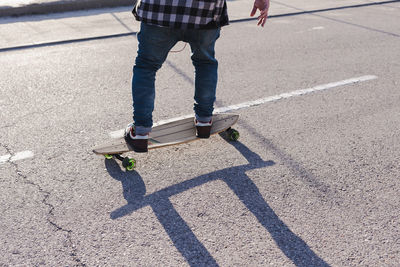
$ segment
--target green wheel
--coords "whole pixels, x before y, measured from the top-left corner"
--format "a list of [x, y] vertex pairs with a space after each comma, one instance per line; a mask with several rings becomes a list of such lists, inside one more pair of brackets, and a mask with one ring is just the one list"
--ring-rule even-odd
[[129, 162], [129, 164], [127, 168], [126, 166], [126, 170], [130, 171], [134, 170], [134, 169], [136, 165], [136, 161], [134, 159], [130, 159]]
[[234, 129], [230, 128], [232, 129], [229, 129], [228, 134], [230, 140], [233, 141], [237, 141], [239, 139], [240, 135], [238, 131]]
[[109, 154], [105, 154], [105, 156], [104, 154], [105, 158], [109, 160], [113, 158], [113, 156]]
[[135, 166], [136, 166], [136, 162], [135, 159], [131, 159], [127, 157], [125, 157], [122, 162], [122, 166], [128, 171], [130, 171], [134, 170]]

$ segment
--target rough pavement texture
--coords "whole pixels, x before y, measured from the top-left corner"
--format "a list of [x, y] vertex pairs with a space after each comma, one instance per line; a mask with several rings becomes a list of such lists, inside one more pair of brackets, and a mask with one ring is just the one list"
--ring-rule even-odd
[[[381, 5], [335, 10], [302, 15], [273, 17], [264, 29], [257, 28], [253, 20], [235, 23], [223, 29], [217, 48], [220, 70], [217, 107], [235, 104], [362, 75], [376, 75], [379, 79], [279, 101], [239, 111], [241, 118], [236, 128], [242, 133], [239, 143], [231, 144], [216, 136], [210, 139], [158, 150], [144, 155], [131, 154], [139, 161], [136, 172], [124, 172], [119, 162], [108, 161], [91, 153], [90, 148], [109, 139], [108, 133], [123, 128], [131, 118], [130, 82], [137, 44], [134, 36], [92, 40], [86, 38], [135, 30], [138, 24], [132, 18], [129, 8], [64, 14], [0, 19], [1, 47], [77, 39], [66, 43], [0, 52], [0, 156], [28, 150], [35, 153], [33, 158], [0, 165], [0, 265], [9, 266], [216, 266], [397, 266], [400, 261], [400, 167], [400, 107], [398, 42], [400, 37], [399, 4]], [[191, 113], [193, 101], [193, 68], [188, 47], [183, 52], [170, 54], [157, 77], [156, 121]], [[284, 9], [275, 2], [273, 14], [328, 8], [341, 4], [350, 5], [349, 1], [309, 1], [287, 0]], [[247, 18], [250, 2], [237, 0], [229, 2], [231, 17]]]

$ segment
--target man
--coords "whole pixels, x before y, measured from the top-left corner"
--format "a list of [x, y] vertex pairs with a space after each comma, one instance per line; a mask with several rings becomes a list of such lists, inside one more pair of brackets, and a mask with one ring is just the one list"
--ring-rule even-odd
[[[137, 20], [142, 22], [138, 37], [138, 52], [133, 71], [132, 86], [133, 110], [133, 117], [134, 123], [128, 125], [125, 135], [126, 140], [136, 152], [147, 152], [149, 134], [153, 125], [152, 114], [154, 108], [155, 92], [155, 75], [164, 62], [171, 48], [179, 41], [183, 41], [189, 43], [192, 53], [191, 57], [195, 70], [195, 88], [194, 101], [195, 122], [198, 138], [209, 138], [212, 122], [212, 113], [216, 94], [218, 62], [215, 58], [215, 42], [219, 37], [221, 27], [229, 24], [227, 12], [226, 0], [139, 0], [135, 5], [133, 12]], [[268, 15], [269, 0], [255, 0], [251, 13], [252, 17], [259, 9], [261, 13], [258, 19], [258, 25], [264, 26]]]

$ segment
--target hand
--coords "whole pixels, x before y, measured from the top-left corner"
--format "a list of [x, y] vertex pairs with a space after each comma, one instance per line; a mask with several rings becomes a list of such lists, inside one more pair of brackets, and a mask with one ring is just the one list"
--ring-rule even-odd
[[261, 25], [263, 28], [268, 16], [268, 12], [270, 4], [270, 0], [255, 0], [254, 3], [253, 9], [252, 10], [250, 16], [254, 16], [258, 8], [258, 11], [259, 9], [261, 13], [260, 16], [256, 19], [258, 19], [258, 24], [256, 25]]

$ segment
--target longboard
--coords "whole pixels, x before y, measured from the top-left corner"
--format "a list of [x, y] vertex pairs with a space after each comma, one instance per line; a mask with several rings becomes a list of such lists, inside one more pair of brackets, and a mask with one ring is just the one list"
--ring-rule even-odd
[[[182, 119], [178, 119], [159, 124], [153, 127], [152, 131], [150, 134], [148, 149], [153, 149], [185, 143], [201, 139], [196, 136], [196, 130], [194, 122], [194, 116]], [[103, 155], [110, 159], [114, 157], [122, 161], [124, 167], [128, 170], [132, 170], [135, 165], [135, 160], [127, 157], [121, 157], [122, 154], [134, 150], [126, 142], [124, 137], [120, 137], [109, 141], [93, 148], [93, 153]], [[213, 114], [213, 123], [211, 129], [211, 135], [217, 134], [226, 131], [229, 139], [235, 140], [239, 137], [239, 133], [231, 127], [238, 121], [239, 115], [228, 113]]]

